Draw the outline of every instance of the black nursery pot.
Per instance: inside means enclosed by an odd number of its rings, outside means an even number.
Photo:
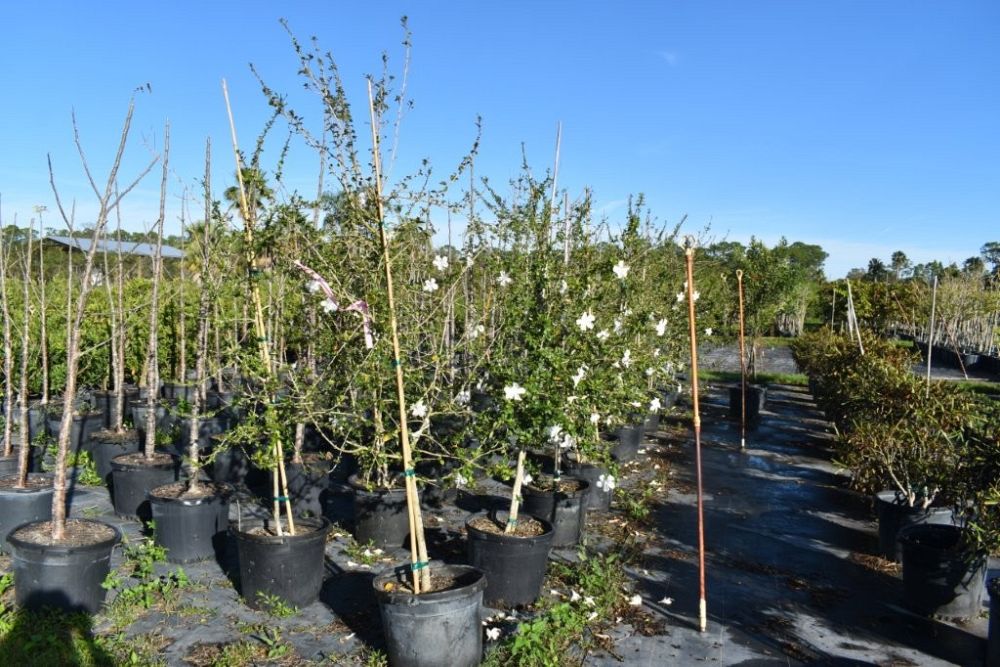
[[[229,527],[229,503],[230,489],[221,485],[208,485],[212,492],[202,497],[178,498],[168,486],[150,490],[149,497],[152,518],[155,523],[155,542],[167,549],[167,560],[174,563],[188,563],[209,559],[223,552],[223,543]]]
[[[481,615],[483,592],[487,585],[487,576],[481,571],[467,565],[444,565],[435,563],[432,571],[452,579],[454,584],[448,589],[415,595],[403,588],[411,578],[408,566],[384,573],[374,578],[373,585],[378,600],[389,662],[394,667],[474,667],[482,661],[482,626]]]
[[[16,448],[10,456],[0,456],[0,477],[17,474],[18,464],[18,453]]]
[[[490,607],[514,607],[531,604],[539,597],[554,534],[552,524],[544,519],[536,519],[544,526],[544,532],[539,536],[523,537],[512,535],[496,534],[480,530],[470,525],[473,520],[486,514],[479,514],[466,519],[468,560],[471,565],[486,573],[487,583],[483,601]],[[505,512],[500,519],[507,518]]]
[[[617,432],[617,442],[612,448],[611,455],[614,460],[622,463],[634,460],[638,453],[643,437],[643,426],[639,424],[621,426]]]
[[[112,471],[113,503],[116,515],[123,518],[137,519],[145,521],[152,517],[148,497],[148,492],[158,487],[177,481],[179,477],[179,463],[175,460],[153,463],[139,463],[124,461],[123,458],[130,455],[125,455],[114,458],[111,463]]]
[[[133,453],[139,450],[138,434],[132,431],[130,436],[126,438],[103,436],[98,432],[91,440],[90,449],[97,473],[105,483],[110,481],[112,469],[111,462],[115,457],[125,454]]]
[[[6,538],[13,529],[23,524],[40,521],[47,521],[51,519],[51,513],[53,490],[50,475],[34,473],[29,475],[30,479],[47,481],[44,486],[19,489],[6,486],[0,488],[0,553],[8,553]]]
[[[302,516],[322,516],[321,494],[329,487],[329,467],[326,461],[307,461],[300,463],[289,463],[285,465],[288,485],[288,492],[296,514]]]
[[[7,538],[12,556],[16,601],[20,607],[31,609],[50,607],[76,612],[97,613],[107,594],[102,585],[110,569],[111,552],[121,538],[121,532],[114,526],[87,519],[74,519],[70,521],[98,525],[110,536],[92,544],[76,545],[64,544],[42,545],[22,539],[21,529],[39,524],[26,524],[15,529]]]
[[[922,615],[954,619],[969,619],[980,613],[985,584],[987,559],[979,554],[970,554],[961,548],[962,527],[947,525],[922,524],[908,527],[899,537],[903,550],[902,564],[905,606]]]
[[[609,473],[606,467],[597,464],[583,463],[570,459],[564,462],[563,471],[570,476],[584,480],[589,483],[590,487],[587,494],[586,509],[591,510],[606,511],[610,509],[613,493],[612,489],[604,490],[598,487],[601,476],[607,477]]]
[[[295,519],[296,534],[278,536],[265,533],[258,534],[255,530],[265,528],[265,524],[259,521],[243,523],[240,527],[230,525],[230,532],[236,542],[240,575],[240,593],[248,607],[258,609],[266,605],[267,599],[275,597],[297,608],[302,608],[316,601],[322,586],[324,570],[324,553],[326,537],[331,528],[330,522],[323,518]]]
[[[988,582],[987,587],[990,596],[988,642],[987,646],[986,667],[1000,667],[1000,579],[994,578]]]
[[[879,537],[879,553],[883,558],[897,562],[902,561],[902,548],[898,540],[900,532],[912,525],[925,524],[950,525],[954,524],[954,510],[947,507],[930,507],[926,509],[911,507],[902,501],[898,493],[892,490],[878,492],[875,496],[875,504],[878,521]]]
[[[371,540],[376,546],[396,548],[407,545],[410,531],[409,518],[405,488],[380,489],[368,490],[359,480],[357,475],[353,475],[347,480],[353,492],[354,524],[354,537],[359,544],[366,544]]]
[[[748,384],[746,388],[746,420],[747,426],[756,426],[759,422],[766,403],[766,387]],[[742,393],[741,386],[729,387],[729,416],[731,420],[738,422],[742,419]]]
[[[553,537],[552,546],[557,547],[571,546],[578,543],[585,524],[587,498],[590,485],[587,481],[571,477],[562,477],[563,480],[577,481],[581,487],[573,492],[549,491],[539,490],[529,485],[522,486],[523,503],[522,508],[524,512],[536,518],[548,521],[553,527]]]
[[[72,416],[70,442],[70,452],[89,451],[90,443],[92,435],[105,427],[103,412],[92,412]],[[60,430],[62,415],[61,410],[53,413],[49,413],[47,419],[48,428],[53,437],[58,438]]]

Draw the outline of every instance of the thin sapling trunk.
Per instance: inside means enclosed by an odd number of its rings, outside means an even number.
[[[23,323],[21,343],[19,423],[21,445],[18,456],[17,488],[24,488],[27,482],[30,447],[30,426],[28,388],[31,309],[30,287],[32,254],[32,238],[34,230],[34,220],[32,219],[28,232],[27,248],[24,259],[23,288]]]
[[[144,446],[144,457],[150,460],[154,455],[156,440],[156,405],[159,386],[159,353],[158,348],[159,290],[163,272],[162,245],[167,187],[169,154],[169,125],[167,125],[165,133],[160,195],[159,215],[156,224],[156,243],[153,261],[150,328],[148,351],[149,366],[148,371],[149,384],[147,395],[146,434]]]

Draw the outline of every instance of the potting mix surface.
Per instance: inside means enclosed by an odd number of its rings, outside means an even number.
[[[831,463],[832,432],[804,388],[771,385],[761,425],[748,434],[745,451],[739,448],[739,426],[727,420],[727,385],[711,386],[702,404],[708,631],[698,632],[698,559],[693,437],[689,422],[666,416],[656,436],[647,439],[635,460],[623,465],[617,483],[625,496],[645,491],[650,512],[643,521],[629,518],[617,498],[610,512],[589,512],[584,540],[589,552],[607,552],[626,542],[632,546],[627,563],[629,612],[610,620],[596,649],[584,655],[566,655],[566,664],[607,665],[805,665],[981,665],[985,649],[987,600],[980,616],[960,625],[917,616],[905,610],[899,566],[877,557],[877,529],[870,500],[847,489],[846,476]],[[135,607],[125,622],[109,609],[95,617],[92,630],[100,636],[121,632],[135,643],[137,664],[198,665],[225,664],[364,664],[371,651],[384,647],[372,582],[375,572],[410,562],[404,548],[371,549],[352,544],[350,487],[342,482],[322,495],[323,512],[335,525],[326,546],[325,579],[319,601],[294,613],[275,607],[271,613],[253,610],[241,602],[234,583],[239,573],[231,540],[216,559],[183,566],[190,583],[146,608]],[[509,506],[509,486],[485,478],[467,488],[447,492],[439,504],[424,506],[430,558],[452,563],[465,562],[464,524],[471,513]],[[133,545],[141,537],[138,523],[115,517],[106,488],[76,486],[72,493],[72,516],[98,519],[120,527]],[[537,612],[483,609],[486,650],[506,639]],[[266,518],[267,510],[245,490],[238,490],[231,503],[231,518]],[[573,563],[580,557],[576,547],[553,550],[551,560]],[[542,597],[562,599],[574,593],[546,581]],[[157,574],[176,573],[177,566],[158,562]],[[123,549],[115,549],[111,566],[122,568]],[[10,571],[10,557],[0,557],[0,573]],[[241,650],[247,662],[224,662]],[[6,591],[2,602],[13,604],[13,590]],[[994,559],[988,576],[999,574]]]

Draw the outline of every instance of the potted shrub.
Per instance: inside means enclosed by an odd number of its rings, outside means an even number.
[[[103,193],[95,188],[99,201],[98,213],[82,269],[72,318],[68,325],[66,381],[53,487],[51,520],[25,524],[13,530],[6,538],[11,549],[17,602],[23,607],[54,606],[73,610],[96,611],[104,599],[105,591],[101,586],[109,570],[111,550],[121,537],[117,528],[94,520],[67,517],[66,463],[69,455],[70,435],[78,371],[82,322],[88,297],[92,288],[91,275],[95,254],[110,212],[117,209],[122,197],[133,189],[152,164],[135,180],[120,190],[116,187],[118,171],[128,136],[133,107],[130,102],[117,150]],[[53,188],[65,223],[72,232],[73,223],[62,207],[57,190]],[[167,159],[163,157],[164,182],[167,174]],[[169,146],[169,127],[165,137],[165,146]],[[80,154],[86,166],[86,160],[81,148]]]

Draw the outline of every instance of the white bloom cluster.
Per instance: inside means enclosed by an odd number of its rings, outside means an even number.
[[[435,292],[439,286],[435,278],[428,278],[423,284],[422,288],[424,292],[431,293]]]
[[[624,260],[620,260],[612,269],[615,275],[621,280],[625,279],[629,272],[629,266],[625,264]]]
[[[506,287],[513,282],[513,280],[506,271],[501,271],[501,272],[497,279],[497,283],[502,287]]]
[[[410,413],[413,417],[422,419],[427,416],[429,410],[427,405],[424,403],[423,398],[414,404],[411,408]]]
[[[523,387],[516,383],[505,386],[503,390],[506,400],[515,401],[520,401],[525,394],[527,390]]]
[[[443,255],[438,255],[434,257],[433,263],[434,267],[439,271],[444,271],[448,268],[449,264],[449,260],[447,256]]]
[[[586,311],[576,320],[576,324],[580,329],[582,331],[592,330],[595,326],[596,316],[590,311]]]

